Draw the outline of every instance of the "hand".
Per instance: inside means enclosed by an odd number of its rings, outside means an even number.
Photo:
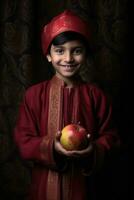
[[[90,140],[90,136],[92,135],[88,134],[87,136],[88,140],[88,144],[86,148],[81,150],[76,150],[68,151],[68,156],[74,158],[84,158],[88,156],[90,156],[90,155],[93,151],[93,145],[91,141]]]
[[[85,149],[79,150],[72,150],[70,151],[63,148],[60,142],[61,132],[58,132],[56,135],[56,137],[54,143],[54,147],[56,151],[60,154],[64,155],[69,158],[83,158],[88,156],[92,153],[93,149],[93,146],[90,140],[90,136],[92,135],[88,134],[87,136],[88,140],[88,145]]]

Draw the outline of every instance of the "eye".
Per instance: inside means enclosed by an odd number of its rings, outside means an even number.
[[[82,54],[83,53],[83,49],[81,48],[76,48],[73,50],[73,54],[78,55]]]
[[[62,48],[56,48],[55,51],[56,53],[61,55],[62,53],[63,55],[64,51]]]

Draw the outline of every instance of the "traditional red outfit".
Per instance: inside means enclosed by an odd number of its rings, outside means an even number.
[[[20,107],[20,112],[15,131],[15,139],[23,159],[31,160],[34,162],[34,166],[32,174],[32,184],[29,199],[32,200],[90,200],[90,194],[88,194],[89,189],[87,184],[87,179],[90,179],[90,174],[103,163],[104,155],[115,147],[118,143],[119,139],[115,128],[112,123],[112,111],[111,107],[102,91],[93,85],[80,82],[78,82],[73,86],[69,93],[69,88],[66,87],[64,82],[55,76],[51,80],[35,85],[28,89],[25,95],[24,100]],[[54,137],[57,131],[67,124],[70,124],[72,121],[81,123],[88,131],[92,135],[92,139],[95,145],[95,150],[93,154],[93,158],[86,158],[82,161],[77,160],[74,162],[69,162],[63,157],[54,151],[53,146]]]
[[[112,108],[102,91],[93,85],[84,83],[79,80],[75,81],[72,88],[67,88],[64,82],[55,76],[51,80],[43,82],[32,87],[27,90],[22,103],[20,107],[20,111],[15,129],[15,140],[23,159],[29,160],[33,161],[34,165],[32,173],[32,183],[28,200],[88,200],[92,199],[89,191],[90,187],[87,183],[90,178],[90,175],[102,165],[105,155],[117,145],[119,140],[116,130],[112,123]],[[69,160],[55,152],[54,147],[54,142],[55,134],[66,125],[72,123],[76,123],[80,122],[82,126],[86,128],[91,137],[94,144],[94,152],[88,157],[81,159]],[[60,15],[52,20],[48,25],[44,27],[42,35],[42,45],[45,56],[49,46],[55,36],[64,31],[73,31],[82,34],[88,41],[89,31],[86,23],[73,13],[69,11],[65,11]]]

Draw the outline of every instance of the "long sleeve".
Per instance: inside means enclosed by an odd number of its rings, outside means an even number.
[[[95,152],[96,160],[96,167],[99,168],[104,164],[102,163],[106,161],[104,160],[109,158],[108,157],[112,155],[115,156],[114,152],[118,152],[120,145],[120,139],[118,133],[118,131],[113,118],[113,112],[112,103],[102,91],[103,90],[98,90],[95,94],[95,90],[93,94],[94,95],[95,111],[97,119],[98,125],[97,129],[98,133],[98,138],[96,138],[95,142],[96,148]]]
[[[47,128],[46,130],[47,122],[47,95],[46,93],[42,95],[42,90],[45,91],[45,88],[41,89],[35,87],[35,89],[31,89],[27,91],[26,91],[23,102],[21,103],[19,111],[15,129],[14,132],[15,141],[20,152],[22,158],[27,160],[31,160],[37,163],[40,163],[49,167],[50,168],[57,168],[54,151],[53,148],[53,141],[47,134]],[[44,109],[44,114],[40,111]],[[44,97],[43,101],[41,100],[42,96]]]
[[[114,122],[113,115],[112,104],[110,100],[102,91],[103,90],[98,89],[96,91],[95,89],[92,93],[94,105],[94,110],[96,118],[97,123],[97,128],[96,144],[102,146],[105,150],[109,150],[116,146],[118,146],[120,142],[119,137],[117,131],[117,129]]]
[[[98,88],[93,86],[91,90],[90,91],[91,102],[92,110],[94,121],[94,128],[92,128],[92,130],[94,129],[94,132],[92,136],[93,140],[94,151],[93,152],[91,157],[86,160],[85,165],[87,173],[88,174],[89,172],[89,174],[93,171],[97,171],[101,169],[101,168],[105,162],[109,157],[110,156],[115,155],[114,152],[119,152],[120,143],[120,139],[118,133],[118,131],[114,122],[113,116],[112,103],[110,99],[106,96],[102,90]]]

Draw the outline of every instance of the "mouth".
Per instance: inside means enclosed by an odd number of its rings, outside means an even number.
[[[60,65],[63,67],[68,69],[70,68],[74,68],[78,65]]]

